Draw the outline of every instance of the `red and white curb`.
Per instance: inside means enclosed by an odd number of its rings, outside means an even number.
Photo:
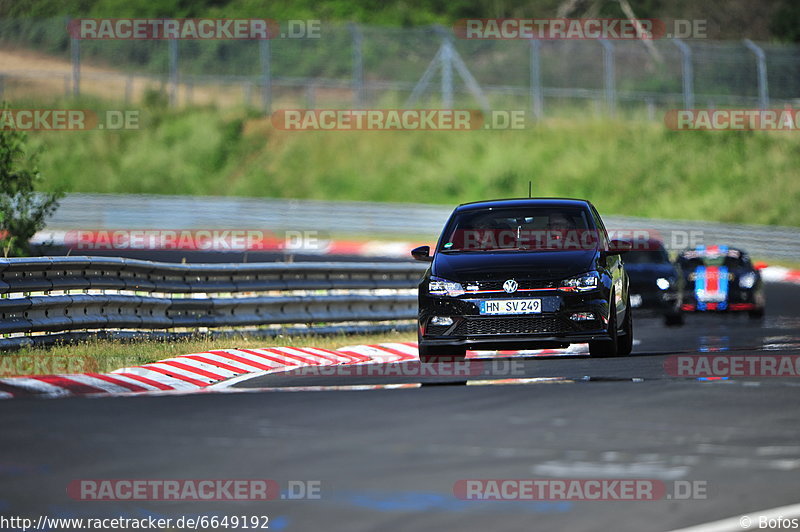
[[[761,275],[764,282],[788,282],[798,284],[800,284],[800,270],[792,270],[788,268],[777,266],[768,266],[761,269]]]
[[[253,349],[226,349],[183,355],[143,365],[118,369],[109,373],[86,373],[0,378],[0,399],[23,397],[51,398],[73,396],[98,396],[147,394],[173,392],[193,392],[213,388],[227,388],[238,382],[266,374],[290,371],[301,367],[337,365],[398,363],[418,360],[417,343],[386,343],[377,345],[354,345],[332,350],[308,347],[273,347]],[[521,351],[477,352],[469,351],[466,357],[472,359],[520,356],[556,356],[587,354],[586,344],[578,344],[566,349],[552,349]]]

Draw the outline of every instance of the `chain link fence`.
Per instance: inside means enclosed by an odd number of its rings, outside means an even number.
[[[88,96],[129,103],[157,97],[174,106],[199,105],[244,106],[268,112],[278,108],[340,108],[457,107],[530,110],[536,116],[627,113],[657,118],[657,109],[703,107],[781,107],[800,104],[800,46],[670,39],[655,40],[650,50],[640,41],[570,40],[539,41],[521,40],[468,40],[456,38],[450,29],[441,27],[393,28],[343,24],[320,24],[317,38],[276,38],[268,40],[83,40],[69,37],[66,18],[0,21],[0,96],[13,101],[61,95],[65,97]]]

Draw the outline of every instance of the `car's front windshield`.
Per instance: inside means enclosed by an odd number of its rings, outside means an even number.
[[[693,251],[685,252],[681,258],[681,262],[690,269],[695,267],[704,266],[709,266],[716,267],[723,266],[731,269],[746,266],[746,260],[742,254],[737,250],[731,249],[726,252],[701,252]]]
[[[513,250],[544,250],[595,249],[600,239],[587,210],[581,208],[549,207],[525,207],[523,208],[485,209],[460,213],[454,218],[446,229],[438,251],[447,252],[494,251]]]

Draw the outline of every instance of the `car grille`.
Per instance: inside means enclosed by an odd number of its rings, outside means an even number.
[[[553,288],[557,288],[557,281],[518,280],[518,289],[530,289]],[[503,290],[503,285],[506,280],[490,281],[482,281],[475,283],[464,283],[465,286],[477,284],[480,290]]]
[[[569,323],[559,318],[551,317],[493,317],[467,318],[459,324],[453,333],[453,336],[477,336],[482,335],[550,333],[555,334],[572,332],[576,329]]]

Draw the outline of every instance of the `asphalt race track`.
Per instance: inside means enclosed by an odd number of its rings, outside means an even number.
[[[602,360],[581,356],[516,358],[526,384],[491,384],[496,375],[468,387],[459,378],[425,377],[425,386],[408,389],[341,389],[348,386],[420,382],[419,377],[272,375],[238,383],[239,393],[99,399],[11,400],[1,402],[0,514],[61,517],[268,515],[271,531],[464,530],[665,531],[800,502],[800,381],[796,378],[751,377],[712,381],[670,376],[664,367],[670,356],[710,354],[771,356],[800,353],[800,285],[772,284],[767,286],[767,316],[762,324],[742,316],[689,316],[684,327],[667,329],[656,319],[635,320],[637,344],[631,358]],[[68,497],[65,487],[75,479],[275,479],[288,498],[257,502],[80,501]],[[666,485],[667,495],[656,501],[470,501],[453,496],[454,483],[463,479],[654,479]],[[319,481],[321,499],[288,500],[290,480]],[[674,481],[706,488],[688,501],[681,496]]]

